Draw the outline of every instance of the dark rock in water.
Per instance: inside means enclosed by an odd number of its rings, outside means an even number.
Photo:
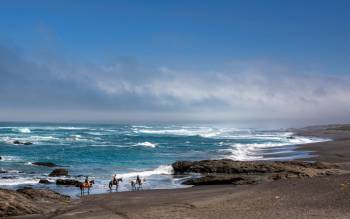
[[[4,217],[5,218],[12,216],[15,216],[29,214],[44,214],[49,213],[65,206],[69,203],[70,198],[50,190],[36,189],[28,188],[24,188],[16,191],[3,189],[0,189],[0,218]]]
[[[57,165],[51,162],[34,162],[31,164],[38,166],[55,167],[57,166]]]
[[[0,160],[2,160],[2,157],[0,155]]]
[[[56,185],[74,186],[79,187],[82,183],[80,181],[72,179],[57,179],[56,181]]]
[[[61,176],[67,176],[68,174],[68,170],[66,169],[60,168],[58,169],[54,169],[49,175],[50,177]]]
[[[39,182],[41,184],[50,184],[51,182],[49,180],[45,179],[40,179]]]
[[[250,184],[265,181],[269,181],[281,179],[310,177],[326,175],[337,175],[347,173],[347,171],[339,170],[336,165],[317,162],[311,163],[300,161],[234,161],[225,159],[223,160],[218,160],[188,161],[178,161],[172,164],[175,174],[194,173],[200,173],[204,176],[200,178],[196,178],[185,181],[184,184],[194,185],[225,184]]]
[[[18,140],[14,140],[13,143],[14,144],[20,144],[27,145],[31,145],[34,143],[30,142],[22,142]]]

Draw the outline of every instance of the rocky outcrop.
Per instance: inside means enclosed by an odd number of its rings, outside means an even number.
[[[60,169],[55,169],[48,175],[51,177],[64,176],[68,176],[68,171],[67,169],[59,168]]]
[[[41,166],[52,167],[56,167],[57,165],[51,162],[33,162],[32,165]]]
[[[58,209],[68,204],[70,200],[69,196],[65,196],[50,190],[36,189],[27,188],[23,189],[20,189],[16,191],[12,190],[0,189],[0,217],[5,217],[22,215],[27,214],[38,214],[47,213]]]
[[[50,184],[51,182],[49,180],[45,179],[40,179],[39,182],[41,184]]]
[[[182,184],[187,185],[212,185],[229,184],[233,184],[237,185],[242,184],[254,184],[258,181],[252,177],[246,177],[248,176],[242,177],[243,176],[224,174],[226,175],[209,175],[197,178],[189,179]]]
[[[80,181],[72,179],[57,179],[56,182],[57,185],[73,186],[79,187],[82,183]]]
[[[227,184],[250,184],[268,181],[291,178],[298,178],[319,176],[328,175],[337,175],[346,173],[348,172],[338,169],[336,165],[318,162],[312,163],[300,161],[271,161],[267,162],[261,161],[235,161],[225,159],[221,160],[186,161],[178,161],[172,164],[175,174],[200,173],[202,177],[195,177],[184,182],[184,184],[191,185]]]

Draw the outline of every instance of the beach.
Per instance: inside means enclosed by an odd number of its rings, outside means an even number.
[[[72,201],[68,206],[53,212],[42,215],[27,215],[14,218],[350,218],[350,175],[337,175],[288,179],[249,185],[211,185],[195,186],[188,188],[157,190],[145,190],[129,192],[114,192],[106,194],[90,195]],[[293,130],[299,135],[324,137],[333,139],[333,141],[308,144],[299,146],[299,150],[311,151],[314,156],[305,160],[327,162],[339,165],[343,169],[348,169],[350,149],[349,145],[350,139],[350,132],[346,129],[322,126],[317,128]]]
[[[126,1],[114,0],[36,1],[2,0],[0,11],[0,218],[39,219],[207,219],[320,219],[350,219],[350,0],[330,1],[257,0],[211,1]]]

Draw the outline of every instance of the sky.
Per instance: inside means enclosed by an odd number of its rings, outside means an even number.
[[[187,0],[183,1],[92,1],[39,1],[4,0],[0,2],[0,121],[107,122],[139,123],[148,122],[185,122],[246,124],[252,125],[271,124],[287,126],[350,122],[350,1],[335,0],[283,1],[276,0],[226,1]]]

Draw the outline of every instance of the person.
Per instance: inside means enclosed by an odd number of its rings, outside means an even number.
[[[117,183],[117,174],[114,174],[113,177],[112,181],[114,185],[115,184]]]
[[[89,182],[88,177],[87,175],[85,178],[85,184],[87,184],[88,186]]]
[[[140,175],[137,175],[136,182],[137,184],[141,185],[141,180],[139,176]]]

